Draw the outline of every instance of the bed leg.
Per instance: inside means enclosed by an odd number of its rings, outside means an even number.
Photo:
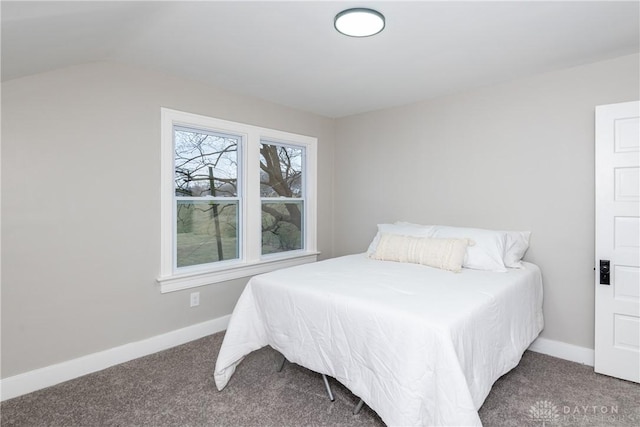
[[[286,359],[284,355],[282,355],[282,359],[278,366],[277,367],[277,372],[281,372],[284,366]]]
[[[331,401],[333,402],[335,399],[329,384],[328,379],[326,375],[322,374],[322,377],[328,394]]]
[[[361,410],[364,403],[364,402],[361,398],[355,407],[354,406],[353,415],[357,415],[360,411]]]

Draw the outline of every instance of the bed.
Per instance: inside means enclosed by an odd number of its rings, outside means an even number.
[[[372,259],[370,254],[355,254],[272,272],[253,277],[246,286],[233,312],[215,367],[215,383],[221,391],[229,381],[237,366],[248,353],[268,345],[281,353],[290,361],[312,370],[335,378],[371,407],[387,425],[482,425],[477,412],[497,379],[517,365],[523,353],[543,328],[541,270],[533,264],[522,262],[521,267],[500,272],[464,269],[457,273],[419,264]]]

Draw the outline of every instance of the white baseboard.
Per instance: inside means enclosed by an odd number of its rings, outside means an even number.
[[[222,317],[135,342],[127,344],[60,363],[13,376],[0,380],[0,400],[2,401],[41,389],[122,363],[180,345],[226,329],[231,315]]]
[[[125,362],[183,344],[226,329],[231,315],[222,317],[132,343],[127,344],[60,363],[13,376],[0,380],[0,400],[2,401],[38,390]],[[528,349],[532,351],[591,366],[594,364],[594,350],[540,337],[533,342]]]
[[[594,366],[594,350],[587,348],[561,342],[539,337],[531,344],[528,350],[583,364],[590,366]]]

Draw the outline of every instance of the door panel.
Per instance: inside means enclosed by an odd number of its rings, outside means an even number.
[[[637,152],[640,144],[639,142],[640,138],[640,119],[637,117],[632,117],[628,118],[624,118],[614,119],[614,133],[615,153],[626,152]]]
[[[640,198],[640,168],[626,167],[628,168],[615,168],[614,172],[615,174],[615,200],[618,201],[637,202]]]
[[[615,265],[613,275],[616,279],[613,284],[614,290],[614,297],[618,300],[626,300],[637,303],[640,303],[640,286],[637,285],[640,283],[640,268],[620,265]]]
[[[615,241],[615,249],[634,249],[640,247],[640,238],[638,234],[640,231],[640,218],[634,217],[614,217]]]
[[[628,349],[637,352],[640,347],[640,318],[634,316],[630,316],[615,314],[614,317],[614,330],[615,334],[614,341],[615,346],[620,349]]]

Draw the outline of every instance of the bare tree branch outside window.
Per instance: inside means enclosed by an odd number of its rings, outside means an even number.
[[[302,248],[303,193],[303,164],[304,150],[299,147],[292,147],[262,142],[260,151],[261,155],[260,165],[261,173],[261,197],[263,198],[262,209],[263,254],[293,250]]]
[[[177,198],[177,263],[179,267],[237,258],[239,253],[238,242],[238,153],[239,137],[189,129],[175,128],[174,133],[175,155],[175,194]],[[230,198],[227,203],[223,198]]]

